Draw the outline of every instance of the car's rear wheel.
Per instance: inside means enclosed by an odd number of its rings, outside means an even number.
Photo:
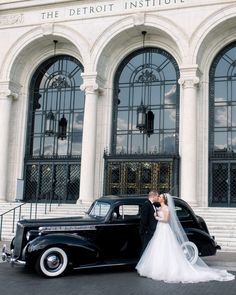
[[[66,253],[62,248],[58,247],[51,247],[41,253],[36,263],[36,270],[38,273],[48,277],[56,277],[61,275],[66,271],[68,264],[68,257]]]
[[[186,242],[185,242],[181,245],[182,251],[183,249],[184,254],[188,260],[191,264],[195,264],[198,258],[198,250],[197,246],[192,242],[188,241]]]

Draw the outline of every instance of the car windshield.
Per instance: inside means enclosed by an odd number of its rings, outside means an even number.
[[[97,201],[96,201],[92,207],[89,213],[89,216],[96,217],[105,217],[107,214],[110,208],[110,204],[108,203]]]

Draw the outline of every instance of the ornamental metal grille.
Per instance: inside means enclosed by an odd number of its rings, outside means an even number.
[[[212,191],[214,206],[228,206],[229,204],[232,206],[236,206],[236,161],[235,163],[223,162],[218,162],[214,163],[214,161],[211,165],[212,177]]]
[[[117,160],[109,158],[106,162],[106,172],[105,194],[122,195],[140,195],[147,194],[150,190],[155,189],[161,192],[168,192],[175,188],[172,193],[178,192],[178,188],[176,183],[174,183],[174,179],[173,174],[178,166],[178,162],[170,160],[156,161],[152,160],[146,161],[138,161],[133,159],[127,160]]]
[[[236,151],[236,41],[223,49],[214,60],[210,70],[210,88],[209,97],[210,101],[209,118],[209,141],[210,181],[209,194],[210,192],[209,203],[210,206],[236,206],[235,195],[236,188],[235,185],[235,173]]]
[[[69,162],[65,163],[55,163],[35,162],[33,163],[28,163],[26,166],[26,177],[27,181],[25,187],[25,201],[32,201],[43,202],[47,201],[54,202],[70,202],[75,203],[79,196],[80,172],[80,164],[73,164]]]
[[[50,200],[73,201],[75,202],[79,195],[80,167],[80,161],[82,146],[83,118],[84,114],[84,94],[80,89],[82,82],[81,74],[83,70],[82,64],[72,57],[64,55],[59,55],[49,59],[42,64],[36,71],[32,79],[30,89],[27,142],[25,160],[25,183],[24,198],[26,201],[35,200],[45,200],[50,198]]]

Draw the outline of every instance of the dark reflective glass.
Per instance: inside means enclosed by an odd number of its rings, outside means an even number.
[[[82,136],[78,136],[78,130],[82,133],[83,125],[84,99],[84,93],[79,89],[82,82],[81,74],[83,70],[82,65],[74,58],[63,55],[53,57],[45,62],[38,68],[33,77],[31,85],[32,100],[30,104],[29,124],[28,133],[32,135],[28,137],[28,143],[27,154],[46,156],[66,156],[81,155],[81,150]],[[45,130],[47,129],[45,124],[47,115],[50,111],[53,113],[54,123],[51,125],[53,129],[49,135]],[[67,121],[66,129],[63,137],[61,138],[58,132],[59,122],[64,117]],[[73,149],[72,142],[68,137],[73,137]],[[75,146],[75,142],[80,143]],[[33,130],[31,126],[34,126]]]
[[[221,51],[214,61],[211,68],[210,75],[210,114],[212,114],[211,118],[214,119],[210,123],[210,133],[213,135],[210,135],[210,149],[215,150],[222,150],[229,151],[233,150],[233,146],[235,145],[233,133],[236,132],[236,79],[235,75],[236,71],[236,44],[232,43]]]
[[[71,202],[75,202],[79,196],[80,174],[80,157],[82,149],[83,116],[84,112],[84,93],[80,89],[82,82],[81,74],[83,70],[81,63],[72,57],[64,55],[59,55],[49,59],[39,66],[32,78],[30,90],[28,121],[28,131],[25,162],[25,191],[24,201]]]
[[[120,65],[116,73],[114,87],[114,99],[113,152],[131,154],[138,153],[147,154],[155,152],[158,153],[178,153],[178,148],[179,116],[179,86],[178,82],[179,76],[179,70],[176,62],[173,57],[163,50],[155,48],[144,48],[133,53],[126,58]],[[149,112],[151,110],[154,116],[153,125],[153,132],[148,135],[144,133],[140,133],[137,127],[137,109],[142,102]],[[163,135],[167,132],[175,135],[171,150],[164,142]]]

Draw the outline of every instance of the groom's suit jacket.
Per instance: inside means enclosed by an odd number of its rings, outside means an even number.
[[[150,200],[147,200],[142,207],[141,212],[140,227],[139,232],[140,230],[140,236],[141,236],[143,251],[152,237],[155,230],[156,229],[157,221],[154,216],[154,212],[155,212],[153,205]]]

